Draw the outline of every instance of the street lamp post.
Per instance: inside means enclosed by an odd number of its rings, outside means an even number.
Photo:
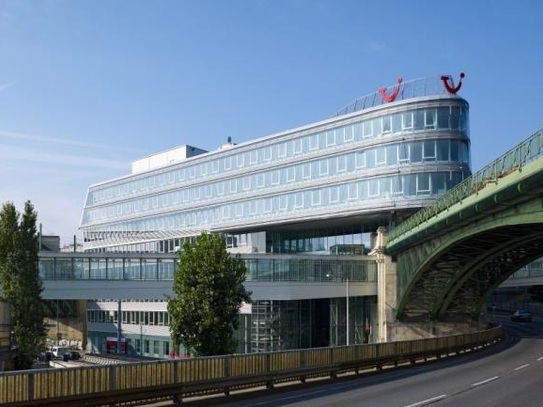
[[[347,276],[346,283],[346,345],[349,346],[350,344],[350,319],[349,298],[349,279]]]
[[[140,340],[139,353],[141,357],[143,353],[143,324],[144,323],[140,322]]]

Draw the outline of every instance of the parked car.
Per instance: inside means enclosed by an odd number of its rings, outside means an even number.
[[[532,313],[526,310],[519,309],[514,312],[511,316],[511,321],[514,322],[532,322],[533,316],[532,318]]]
[[[81,359],[81,354],[77,351],[73,350],[68,352],[69,358],[71,360],[77,360]]]

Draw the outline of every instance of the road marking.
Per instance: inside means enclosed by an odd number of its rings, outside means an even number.
[[[474,387],[482,385],[490,382],[495,380],[499,378],[499,376],[495,376],[490,378],[489,378],[485,380],[472,384],[472,387]]]
[[[418,402],[405,406],[406,407],[412,407],[421,406],[427,404],[446,398],[447,396],[443,394],[444,395],[442,395],[428,399]]]
[[[539,358],[536,360],[539,361],[543,360],[543,356]]]
[[[525,364],[523,365],[522,365],[514,369],[516,371],[517,371],[529,366],[529,364]]]

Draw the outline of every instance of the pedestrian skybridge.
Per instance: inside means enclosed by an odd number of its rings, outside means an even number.
[[[401,320],[444,320],[477,315],[493,290],[516,271],[543,255],[543,133],[542,129],[452,189],[433,204],[416,213],[389,233],[385,252],[397,262],[397,301],[396,316]]]
[[[48,299],[78,299],[143,300],[164,300],[166,295],[173,295],[172,289],[175,270],[178,266],[179,258],[178,254],[144,253],[116,253],[54,252],[40,251],[39,256],[39,271],[45,287],[43,298]],[[253,292],[253,300],[274,298],[285,300],[336,297],[345,297],[345,285],[350,282],[350,296],[377,295],[377,265],[374,256],[309,255],[266,254],[241,254],[241,258],[247,266],[246,287]]]

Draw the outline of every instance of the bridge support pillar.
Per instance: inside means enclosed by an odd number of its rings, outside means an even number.
[[[390,336],[391,328],[394,323],[395,315],[394,311],[396,306],[396,264],[392,262],[391,257],[385,254],[386,238],[386,229],[380,226],[377,231],[377,235],[374,248],[370,254],[376,256],[377,270],[377,284],[378,288],[377,303],[377,324],[378,328],[377,337],[377,342],[387,342],[393,339]]]

